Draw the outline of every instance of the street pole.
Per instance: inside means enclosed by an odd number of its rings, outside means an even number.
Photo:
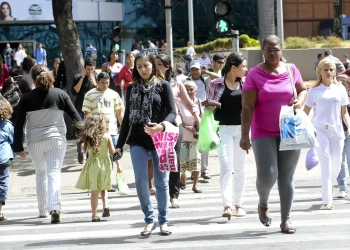
[[[172,9],[171,0],[165,0],[165,5],[164,10],[165,8],[166,24],[166,34],[167,50],[167,54],[171,60],[171,65],[173,68],[173,44],[172,25],[172,18],[171,13]]]
[[[194,29],[193,12],[193,0],[188,0],[188,12],[189,28],[189,41],[190,41],[192,46],[194,46]]]
[[[234,53],[238,53],[239,51],[239,31],[237,30],[231,30],[232,44],[232,52]]]
[[[282,44],[282,50],[284,47],[284,35],[283,12],[283,0],[277,0],[277,32],[278,36],[281,40]]]

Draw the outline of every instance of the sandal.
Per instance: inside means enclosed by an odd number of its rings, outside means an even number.
[[[288,221],[282,221],[282,223],[280,225],[281,232],[285,234],[294,234],[296,232],[296,228],[292,227],[290,222]],[[283,227],[283,223],[284,225],[287,223],[290,225],[286,227],[286,226]]]
[[[172,234],[172,232],[166,229],[164,229],[160,228],[160,235],[164,236],[168,236]]]
[[[7,219],[2,212],[1,214],[0,212],[0,221],[6,221]]]
[[[259,215],[259,219],[262,224],[266,227],[270,227],[271,225],[272,219],[271,217],[261,218],[260,215]],[[258,214],[259,214],[260,208],[259,204],[258,207]],[[266,213],[268,210],[268,208],[266,208]]]
[[[234,207],[236,208],[236,217],[243,217],[247,214],[246,213],[243,207],[239,205],[238,205]]]
[[[101,219],[97,216],[92,216],[92,222],[99,222],[100,220]]]
[[[179,203],[178,205],[177,200],[175,201],[174,199],[170,199],[171,207],[172,208],[180,208]]]
[[[334,208],[333,204],[329,203],[325,205],[325,210],[333,210]]]
[[[202,190],[196,188],[192,188],[192,191],[195,193],[202,193]]]
[[[225,217],[229,219],[227,220],[231,220],[232,212],[232,210],[230,206],[226,206],[225,208],[224,206],[224,214],[223,212],[222,217]]]
[[[154,222],[152,227],[150,231],[145,230],[145,228],[141,233],[140,232],[141,236],[148,237],[150,236],[152,232],[156,229],[156,223]]]
[[[103,210],[102,217],[110,217],[110,214],[109,207],[105,207]]]

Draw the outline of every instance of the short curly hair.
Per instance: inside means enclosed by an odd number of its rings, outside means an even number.
[[[6,120],[10,119],[13,112],[12,106],[11,105],[6,99],[2,98],[0,98],[0,121]]]

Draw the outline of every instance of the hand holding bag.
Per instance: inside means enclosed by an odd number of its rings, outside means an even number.
[[[315,136],[315,130],[313,125],[311,121],[304,111],[296,109],[292,106],[282,106],[281,108],[279,120],[280,134],[281,141],[280,144],[280,151],[287,150],[291,150],[315,147],[317,143]],[[294,78],[289,65],[287,63],[287,68],[289,73],[290,79],[294,94],[294,101],[297,97],[297,93],[295,87],[295,83]]]
[[[219,129],[219,122],[215,120],[214,119],[213,113],[210,109],[206,109],[204,113],[204,117],[201,120],[199,132],[198,147],[199,152],[202,153],[206,153],[213,150],[217,149],[220,145],[221,141],[220,137],[218,133]]]

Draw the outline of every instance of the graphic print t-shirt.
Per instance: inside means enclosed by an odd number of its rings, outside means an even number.
[[[106,124],[106,132],[110,135],[117,135],[117,119],[115,113],[116,110],[124,109],[123,103],[118,93],[108,88],[105,92],[95,89],[95,88],[86,93],[83,103],[82,111],[90,113],[102,113],[104,116]]]

